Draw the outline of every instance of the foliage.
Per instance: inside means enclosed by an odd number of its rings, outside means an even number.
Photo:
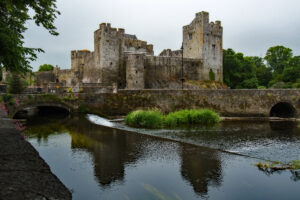
[[[292,50],[283,46],[275,46],[269,48],[264,58],[256,56],[250,57],[246,57],[241,53],[236,53],[231,49],[224,50],[223,56],[224,80],[225,84],[232,88],[256,88],[260,86],[276,88],[299,88],[300,86],[300,65],[300,56],[293,56]]]
[[[68,93],[72,93],[72,88],[68,88]]]
[[[47,101],[56,101],[54,102],[58,101],[61,101],[61,98],[58,96],[54,94],[42,94],[37,97],[41,99],[38,100]]]
[[[39,66],[39,71],[38,69],[39,72],[44,71],[52,71],[54,68],[54,66],[50,64],[44,64]]]
[[[130,126],[136,127],[153,128],[161,128],[161,127],[163,124],[163,115],[160,111],[156,110],[137,110],[128,114],[125,119],[126,124],[127,124]]]
[[[10,78],[9,77],[8,84],[8,92],[14,94],[19,94],[23,92],[25,88],[25,86],[24,82],[21,78],[19,74],[15,73],[14,72]]]
[[[212,70],[211,68],[209,72],[209,77],[210,81],[215,81],[215,74]]]
[[[264,86],[258,86],[257,90],[258,89],[266,89],[266,87]]]
[[[0,65],[0,82],[1,82],[3,78],[2,71],[2,67]]]
[[[207,109],[199,109],[197,110],[194,109],[190,110],[183,110],[169,113],[165,118],[165,123],[167,126],[174,127],[179,125],[190,124],[195,124],[212,125],[220,122],[220,117],[218,114],[211,110]]]
[[[165,116],[158,110],[137,110],[132,112],[127,115],[125,119],[125,123],[130,126],[136,127],[151,128],[160,128],[164,125],[168,127],[175,127],[180,125],[197,124],[208,125],[212,125],[220,122],[220,116],[212,110],[206,109],[192,109],[190,110],[183,110],[172,112]]]
[[[30,62],[35,60],[37,57],[36,52],[43,52],[43,50],[39,48],[29,48],[24,46],[23,35],[27,28],[26,25],[28,25],[27,21],[33,20],[37,26],[42,25],[52,35],[58,35],[56,28],[53,24],[56,16],[60,14],[56,6],[56,0],[28,0],[24,1],[22,0],[18,1],[6,0],[2,0],[0,3],[0,49],[0,67],[2,67],[8,71],[13,72],[24,73],[31,70]]]
[[[256,67],[256,76],[258,81],[258,85],[267,87],[268,85],[268,84],[272,78],[272,73],[271,68],[266,66],[264,63],[264,59],[260,57],[256,56],[252,56],[254,57],[250,57],[253,61]]]
[[[287,67],[289,63],[289,60],[292,58],[293,54],[291,49],[283,46],[273,46],[275,47],[271,47],[267,50],[266,55],[264,58],[267,62],[269,67],[275,72],[282,73],[282,72],[286,66]]]
[[[232,88],[255,88],[258,86],[258,82],[256,77],[256,69],[255,64],[252,58],[250,57],[246,57],[241,53],[235,53],[232,49],[228,49],[223,51],[223,67],[224,75],[223,73],[225,85],[226,84]]]
[[[8,93],[5,94],[4,93],[1,97],[0,102],[2,102],[2,101],[7,105],[15,105],[16,103],[16,101],[14,97],[12,97],[14,96]]]

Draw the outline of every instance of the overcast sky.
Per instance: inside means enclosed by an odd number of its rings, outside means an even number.
[[[300,0],[57,0],[58,9],[61,13],[55,22],[60,36],[52,36],[41,27],[37,27],[32,23],[28,23],[29,28],[25,34],[25,45],[29,47],[40,47],[45,50],[45,53],[39,55],[37,61],[32,63],[33,69],[37,70],[39,65],[47,63],[48,64],[57,65],[63,68],[70,68],[70,50],[86,49],[93,50],[93,32],[98,28],[100,23],[106,22],[111,23],[112,27],[121,28],[125,28],[125,32],[131,34],[135,34],[138,38],[154,45],[155,55],[159,54],[162,50],[167,48],[176,49],[180,48],[182,40],[182,26],[189,24],[193,19],[196,12],[207,11],[210,13],[210,21],[221,20],[223,28],[223,48],[231,48],[246,55],[255,56],[263,56],[269,47],[277,45],[283,45],[292,49],[295,55],[300,55]]]

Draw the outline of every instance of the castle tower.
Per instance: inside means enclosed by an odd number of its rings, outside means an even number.
[[[111,85],[119,82],[119,70],[122,63],[122,58],[123,54],[122,49],[124,41],[124,29],[120,29],[112,28],[108,22],[107,24],[103,23],[104,24],[100,24],[100,28],[94,34],[94,52],[95,58],[94,56],[96,68],[100,69],[99,78],[100,76],[100,82],[104,84]]]
[[[202,59],[203,63],[203,68],[202,77],[198,77],[203,80],[209,80],[209,72],[212,71],[215,73],[215,80],[223,82],[223,48],[222,41],[223,29],[220,21],[213,22],[209,22],[209,13],[205,12],[196,13],[195,17],[191,24],[183,27],[183,48],[184,46],[183,54],[184,58]]]
[[[126,89],[144,89],[145,85],[144,74],[144,53],[129,53],[127,54],[126,55]]]

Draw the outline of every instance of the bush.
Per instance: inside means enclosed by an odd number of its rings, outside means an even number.
[[[169,113],[166,117],[165,120],[165,124],[168,126],[173,127],[179,125],[191,124],[195,124],[212,125],[217,123],[220,122],[220,117],[218,114],[211,110],[207,109],[200,109],[196,110],[183,110]]]
[[[125,123],[130,126],[136,127],[153,128],[159,128],[163,125],[170,127],[175,127],[180,125],[197,124],[208,125],[212,125],[220,122],[220,116],[212,110],[206,109],[200,109],[196,110],[182,110],[174,112],[169,113],[166,117],[161,112],[156,110],[151,110],[147,111],[141,110],[134,111],[128,114],[125,119]]]
[[[12,95],[10,94],[5,94],[1,96],[0,102],[2,102],[2,100],[5,104],[9,105],[13,105],[17,102],[16,101]]]
[[[18,74],[14,73],[13,73],[11,77],[9,78],[8,85],[8,92],[14,94],[19,94],[23,92],[25,88],[25,85]]]
[[[215,74],[212,70],[211,68],[209,72],[209,77],[210,81],[215,81]]]
[[[266,87],[264,86],[258,86],[258,89],[266,89]]]
[[[156,110],[138,110],[130,113],[126,116],[125,121],[129,126],[137,127],[152,128],[161,128],[163,124],[163,115],[160,111]]]

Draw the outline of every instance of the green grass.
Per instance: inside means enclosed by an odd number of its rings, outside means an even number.
[[[140,110],[134,111],[128,114],[125,119],[125,123],[130,126],[136,127],[149,128],[160,128],[164,126],[167,127],[176,127],[182,125],[198,124],[205,125],[213,125],[220,122],[220,116],[212,110],[206,109],[194,109],[190,110],[183,110],[172,112],[165,116],[160,111],[154,110]]]
[[[218,114],[211,110],[207,109],[194,109],[190,110],[184,110],[173,112],[170,113],[166,116],[165,121],[166,126],[173,127],[180,125],[193,124],[212,125],[220,122],[220,117]]]
[[[161,128],[163,123],[163,115],[160,111],[156,110],[137,110],[130,113],[126,116],[125,121],[127,125],[135,127],[150,128]]]

